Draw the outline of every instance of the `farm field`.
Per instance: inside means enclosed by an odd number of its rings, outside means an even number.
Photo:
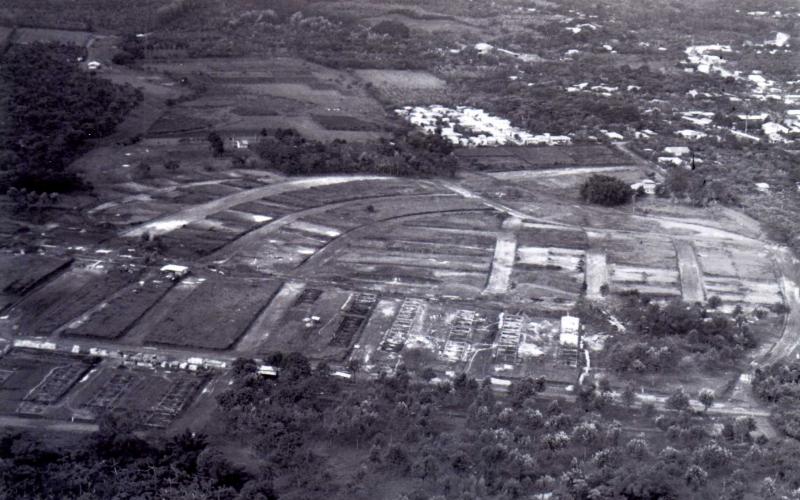
[[[39,284],[45,282],[48,278],[66,268],[71,262],[67,259],[34,255],[18,255],[2,254],[0,258],[0,311],[29,292]]]
[[[133,276],[116,270],[109,272],[73,267],[37,289],[15,305],[6,321],[2,322],[2,327],[8,332],[14,335],[33,336],[48,336],[67,323],[72,321],[110,295],[121,289],[133,280]]]
[[[214,276],[210,276],[198,284],[157,323],[144,339],[146,343],[194,347],[204,349],[226,349],[231,347],[245,331],[259,313],[270,301],[280,287],[280,282],[268,280],[254,280],[250,281],[234,280]],[[150,314],[159,314],[152,310]]]

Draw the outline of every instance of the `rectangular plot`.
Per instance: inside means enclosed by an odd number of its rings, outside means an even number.
[[[553,247],[565,249],[574,249],[583,250],[587,249],[589,245],[588,238],[585,232],[580,230],[564,230],[560,229],[532,227],[523,223],[523,229],[518,232],[517,238],[519,246],[532,247]]]
[[[407,338],[411,330],[419,318],[424,308],[424,302],[419,299],[405,299],[395,317],[391,326],[384,336],[380,346],[381,350],[399,352],[404,346]]]
[[[363,327],[366,321],[366,317],[360,316],[354,316],[344,315],[341,318],[333,337],[330,342],[330,345],[342,347],[348,346],[356,335]]]
[[[59,400],[83,375],[89,368],[89,364],[79,363],[72,363],[53,368],[40,384],[35,387],[31,392],[26,395],[25,401],[41,404],[51,404]]]
[[[76,325],[69,325],[62,333],[68,335],[115,339],[122,336],[171,289],[174,284],[171,280],[162,279],[134,283],[107,301],[99,308],[89,313],[88,317],[82,318]]]
[[[177,305],[171,313],[156,325],[154,330],[146,337],[146,341],[153,343],[216,349],[225,349],[231,347],[244,332],[257,315],[271,300],[282,284],[277,281],[263,281],[225,280],[218,278],[212,278],[201,284],[191,292],[187,298]]]
[[[292,306],[310,305],[316,302],[322,294],[322,290],[309,288],[305,288]]]
[[[368,316],[371,312],[377,302],[378,298],[377,294],[365,293],[357,293],[350,296],[345,304],[341,309],[344,314],[360,316]]]
[[[78,317],[85,312],[122,288],[130,282],[132,276],[114,273],[100,274],[79,270],[75,270],[65,274],[25,298],[14,310],[14,316],[18,317],[18,333],[26,335],[47,336],[62,326]]]

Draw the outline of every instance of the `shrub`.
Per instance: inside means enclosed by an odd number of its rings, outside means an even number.
[[[581,185],[580,191],[581,197],[586,202],[608,206],[617,206],[627,203],[633,195],[633,191],[629,185],[620,179],[610,176],[594,174]]]

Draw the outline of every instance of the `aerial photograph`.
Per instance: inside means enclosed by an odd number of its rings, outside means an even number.
[[[0,0],[0,500],[517,500],[800,500],[800,1],[788,0]]]

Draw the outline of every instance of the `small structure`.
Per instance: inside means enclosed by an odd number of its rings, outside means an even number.
[[[102,63],[98,61],[90,61],[87,63],[87,67],[90,71],[94,71],[99,69],[102,67]]]
[[[269,378],[275,378],[278,376],[278,372],[276,368],[270,365],[260,365],[257,371],[258,375],[263,376]]]
[[[331,376],[339,378],[346,380],[351,380],[352,378],[352,373],[351,373],[344,371],[332,371]]]
[[[189,274],[189,268],[185,266],[174,264],[168,264],[163,266],[160,270],[168,275],[173,280],[179,279]]]
[[[755,186],[758,191],[762,193],[769,193],[770,189],[770,185],[768,183],[760,182],[755,184]]]
[[[657,158],[657,162],[660,164],[670,164],[673,166],[678,167],[683,166],[684,162],[683,158],[672,156],[662,156]]]
[[[657,185],[656,182],[650,179],[644,179],[644,180],[630,185],[632,190],[637,191],[641,188],[645,194],[651,195],[655,195]]]
[[[671,146],[664,148],[664,153],[674,156],[678,157],[691,154],[690,147],[682,146]]]

